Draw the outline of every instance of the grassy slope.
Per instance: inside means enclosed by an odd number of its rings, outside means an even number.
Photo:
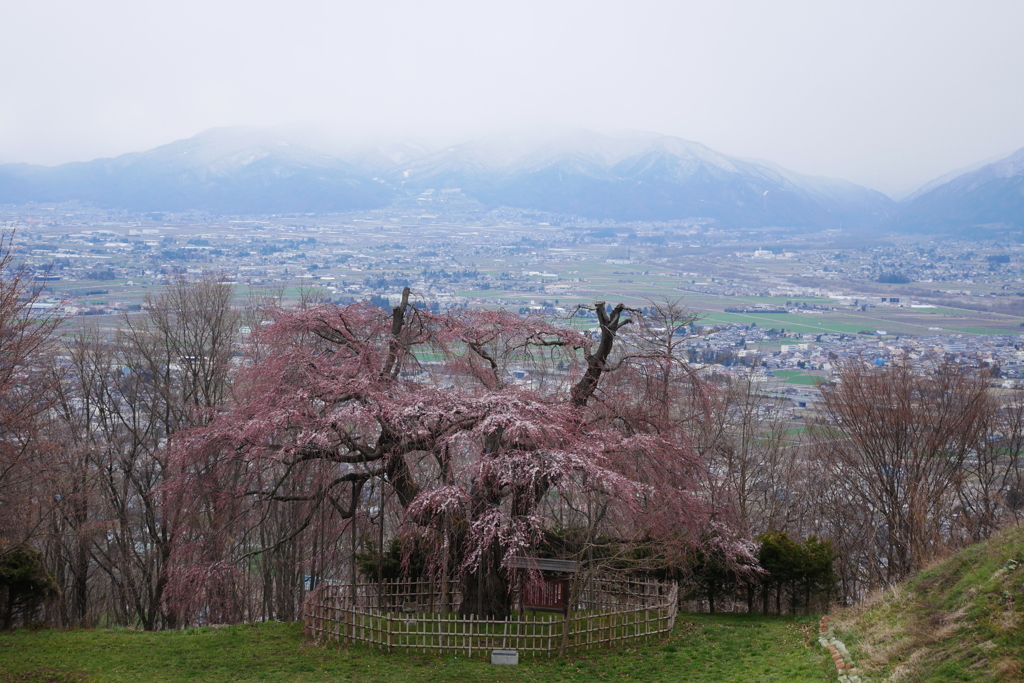
[[[879,595],[860,606],[840,612],[833,622],[837,637],[846,644],[859,667],[877,680],[926,682],[978,681],[1024,681],[1024,526],[1005,531],[987,542],[971,546],[906,583]]]
[[[519,667],[494,667],[480,658],[395,653],[390,655],[360,647],[321,647],[305,642],[299,624],[265,624],[157,633],[122,630],[16,632],[0,635],[0,682],[48,683],[145,681],[164,682],[191,681],[399,681],[403,682],[498,681],[502,682],[632,680],[657,682],[718,683],[798,683],[836,680],[826,655],[810,637],[817,631],[814,616],[791,619],[736,615],[682,615],[671,637],[632,648],[576,654],[564,659],[552,658],[526,659]]]

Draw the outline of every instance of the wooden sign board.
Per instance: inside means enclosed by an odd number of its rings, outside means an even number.
[[[526,585],[523,590],[522,604],[525,609],[537,611],[565,612],[568,606],[569,581],[561,579],[550,579],[546,578],[541,582],[537,582]]]

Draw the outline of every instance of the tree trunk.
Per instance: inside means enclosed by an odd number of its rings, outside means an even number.
[[[3,630],[11,630],[13,620],[14,596],[14,590],[8,585],[5,590],[6,594],[6,598],[3,621]]]
[[[462,600],[459,610],[460,616],[465,617],[473,614],[480,618],[491,618],[504,619],[511,614],[513,606],[506,574],[493,561],[493,553],[487,553],[487,557],[482,560],[476,572],[466,574],[462,580]]]
[[[88,545],[85,539],[79,538],[77,543],[73,583],[74,603],[73,612],[76,625],[82,628],[88,628],[88,581],[89,559]]]

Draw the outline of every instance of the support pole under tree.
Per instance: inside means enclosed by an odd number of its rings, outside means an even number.
[[[559,651],[559,656],[564,656],[568,647],[570,622],[571,624],[572,604],[578,591],[577,584],[579,574],[574,572],[572,580],[562,583],[568,588],[568,593],[565,597],[565,604],[563,610],[563,627],[562,640]]]
[[[383,609],[385,604],[384,595],[383,563],[384,555],[384,538],[385,534],[384,527],[385,513],[385,488],[382,480],[379,495],[379,509],[378,513],[379,521],[379,535],[377,576],[378,582],[378,608]]]
[[[447,528],[446,526],[443,531],[442,550],[441,596],[440,601],[441,601],[440,608],[442,613],[447,614],[449,607],[450,597],[449,592],[450,588],[449,583],[449,559],[448,555],[449,549],[448,545],[449,539]]]
[[[350,520],[350,590],[351,606],[354,610],[356,603],[356,563],[357,531],[356,527],[357,515],[356,510],[358,485],[353,481],[352,496],[352,514]]]

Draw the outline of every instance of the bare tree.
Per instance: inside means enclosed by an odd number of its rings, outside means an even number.
[[[52,336],[62,318],[51,309],[37,306],[41,289],[32,285],[30,270],[14,263],[13,233],[0,232],[0,538],[7,542],[0,553],[15,547],[31,538],[48,513],[52,501],[39,499],[34,495],[40,476],[48,465],[41,456],[47,450],[41,441],[45,436],[42,426],[53,398],[46,370],[50,362]]]
[[[951,503],[962,474],[983,430],[989,405],[986,381],[960,368],[946,365],[921,373],[905,363],[877,369],[855,359],[843,365],[839,382],[822,387],[825,420],[813,428],[815,463],[829,472],[852,505],[845,510],[866,531],[873,531],[877,550],[864,560],[876,584],[898,581],[955,545],[958,540],[951,535]]]
[[[990,393],[987,408],[981,416],[975,447],[966,457],[960,475],[955,481],[956,498],[963,541],[972,543],[986,539],[1009,520],[1018,518],[1022,506],[1021,455],[1024,450],[1024,401],[1018,394],[1005,399]]]
[[[162,488],[171,474],[167,444],[180,429],[205,423],[228,398],[238,317],[233,308],[231,287],[212,274],[197,281],[177,280],[158,296],[146,298],[146,313],[136,316],[125,315],[121,330],[108,342],[94,332],[85,331],[64,344],[63,362],[55,371],[60,380],[57,405],[60,424],[62,474],[50,484],[60,504],[52,525],[53,563],[74,597],[64,610],[70,623],[87,622],[89,583],[102,582],[106,600],[99,608],[121,623],[137,623],[148,629],[174,625],[177,616],[163,602],[180,513]]]
[[[799,492],[804,474],[799,457],[799,443],[789,434],[790,424],[779,402],[765,391],[764,383],[749,373],[725,378],[710,416],[696,433],[700,448],[707,452],[713,469],[723,483],[747,532],[755,536],[768,531],[798,531],[805,513]]]
[[[118,380],[114,347],[100,340],[98,329],[82,329],[65,341],[57,363],[52,368],[56,419],[50,426],[57,446],[49,455],[56,474],[48,480],[47,497],[56,500],[47,538],[47,562],[62,588],[57,605],[59,623],[83,627],[91,625],[96,615],[90,600],[90,585],[95,577],[92,546],[105,518],[99,465],[107,461],[108,451],[120,441],[108,407],[109,385]]]

